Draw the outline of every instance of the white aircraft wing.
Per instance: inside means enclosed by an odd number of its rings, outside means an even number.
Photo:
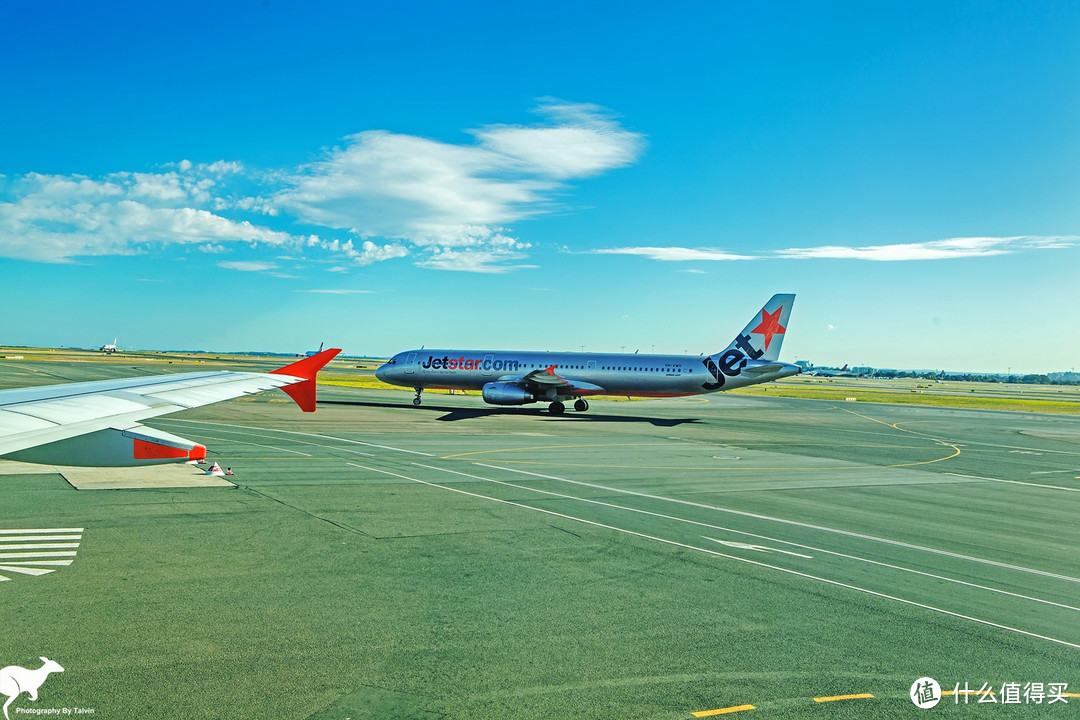
[[[128,466],[199,460],[206,457],[205,446],[137,423],[141,420],[280,387],[306,412],[315,411],[315,376],[340,351],[333,348],[267,373],[255,373],[227,371],[191,373],[77,383],[0,391],[0,459],[61,465]]]

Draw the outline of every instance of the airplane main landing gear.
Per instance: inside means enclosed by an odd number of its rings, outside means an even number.
[[[416,387],[415,390],[416,394],[412,402],[414,406],[421,406],[421,394],[424,388],[420,387]]]
[[[574,410],[580,412],[588,411],[589,405],[587,401],[579,398],[575,401],[574,406]]]
[[[565,410],[565,406],[562,402],[554,401],[549,404],[549,412],[553,415],[561,415]]]

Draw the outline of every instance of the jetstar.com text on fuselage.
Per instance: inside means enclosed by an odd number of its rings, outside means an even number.
[[[463,357],[453,359],[446,356],[440,358],[430,357],[420,367],[426,369],[507,371],[514,372],[519,370],[520,364],[518,360],[484,359],[467,359]]]

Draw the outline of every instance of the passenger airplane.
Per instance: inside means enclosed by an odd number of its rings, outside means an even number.
[[[101,347],[100,351],[106,354],[114,353],[118,351],[117,344],[117,340],[115,337],[112,344],[106,344]]]
[[[316,410],[316,374],[341,350],[333,348],[267,373],[252,373],[228,371],[188,373],[0,390],[0,459],[47,464],[112,467],[149,465],[205,459],[206,446],[140,424],[136,421],[279,387],[307,413]]]
[[[838,370],[828,370],[824,369],[820,370],[812,367],[808,370],[808,374],[812,376],[818,376],[832,378],[854,378],[861,377],[861,375],[850,370],[848,364],[846,364]]]
[[[481,390],[485,402],[498,405],[519,405],[547,400],[551,414],[562,414],[567,400],[574,400],[574,410],[588,410],[586,397],[599,394],[653,397],[669,397],[702,394],[770,381],[802,372],[799,366],[777,362],[795,295],[791,294],[775,294],[725,349],[711,356],[522,352],[507,351],[409,350],[397,354],[376,371],[376,377],[387,383],[415,388],[414,405],[421,405],[421,394],[424,388]]]

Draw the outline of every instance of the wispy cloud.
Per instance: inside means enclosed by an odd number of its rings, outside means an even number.
[[[219,267],[226,269],[247,272],[263,272],[279,268],[275,263],[260,261],[224,261],[217,263]]]
[[[595,254],[619,254],[639,256],[658,261],[726,261],[768,259],[849,259],[886,262],[893,261],[934,260],[991,256],[1015,253],[1027,250],[1058,249],[1080,246],[1080,236],[1013,236],[1009,237],[979,237],[957,238],[916,243],[857,246],[832,245],[801,248],[790,248],[749,255],[734,254],[720,249],[673,247],[629,247],[594,250]]]
[[[734,254],[719,249],[697,248],[645,246],[647,247],[627,247],[594,250],[594,254],[615,254],[640,256],[659,261],[718,261],[753,260],[753,256]]]
[[[837,246],[824,246],[809,248],[792,248],[775,252],[778,257],[800,259],[814,259],[819,258],[882,261],[932,260],[988,256],[1008,254],[1030,249],[1070,248],[1080,242],[1080,238],[1073,236],[1040,237],[1036,236],[1015,236],[1011,237],[979,237],[957,238],[926,242],[853,247]]]

